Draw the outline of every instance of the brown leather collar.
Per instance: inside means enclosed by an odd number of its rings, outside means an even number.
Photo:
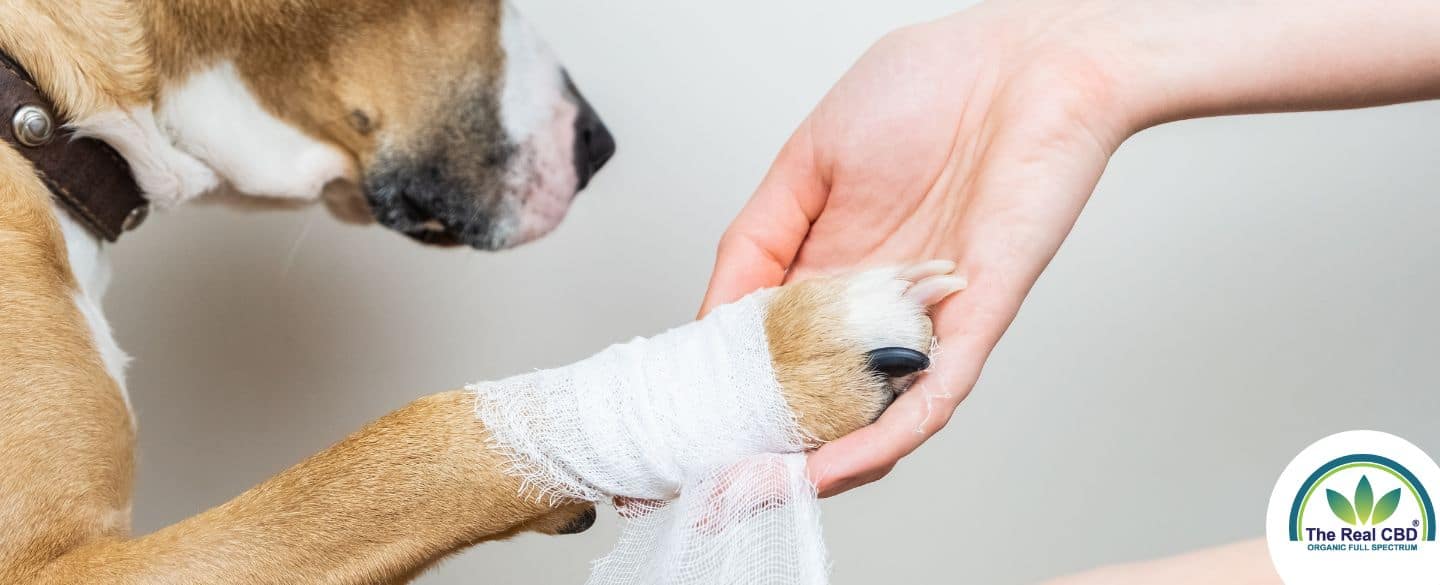
[[[0,51],[0,117],[0,138],[33,163],[37,174],[56,198],[93,232],[108,241],[115,242],[122,233],[138,226],[148,214],[149,206],[124,159],[110,146],[99,140],[74,136],[74,131],[55,118],[53,105],[36,86],[26,71],[7,55]]]

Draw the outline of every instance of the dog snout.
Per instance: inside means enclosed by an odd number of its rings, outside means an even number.
[[[593,107],[574,86],[568,75],[566,75],[566,84],[578,108],[574,124],[575,135],[573,160],[577,177],[577,191],[584,188],[593,177],[615,153],[616,147],[614,138]]]

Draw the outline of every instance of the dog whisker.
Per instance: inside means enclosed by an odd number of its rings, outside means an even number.
[[[285,258],[282,263],[278,276],[279,280],[284,281],[288,276],[295,263],[299,251],[306,238],[314,220],[315,213],[307,213],[301,227],[287,253]]]

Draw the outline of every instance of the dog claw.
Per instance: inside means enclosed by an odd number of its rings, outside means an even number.
[[[929,358],[923,353],[912,349],[901,347],[889,347],[873,350],[868,353],[868,366],[871,371],[895,378],[906,376],[927,369],[930,364]]]
[[[594,525],[597,518],[597,513],[594,507],[590,507],[557,531],[557,534],[565,535],[582,533]]]
[[[931,260],[909,266],[901,270],[897,276],[902,280],[917,282],[929,277],[938,276],[952,273],[956,268],[956,263],[949,260]]]
[[[931,276],[916,283],[905,293],[907,297],[924,306],[928,307],[938,303],[953,294],[965,288],[968,284],[967,279],[961,276],[947,274],[942,276]]]

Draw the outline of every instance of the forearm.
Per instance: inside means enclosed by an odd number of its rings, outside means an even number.
[[[985,20],[985,26],[1009,30],[1011,44],[1033,60],[1074,64],[1078,56],[1105,73],[1109,102],[1120,111],[1114,116],[1132,132],[1167,121],[1215,115],[1352,108],[1440,98],[1440,3],[1433,0],[1394,0],[1380,3],[1357,0],[1089,0],[1083,1],[1021,0],[980,5],[974,13],[960,13],[953,20]]]
[[[1134,31],[1138,52],[1131,66],[1137,79],[1148,80],[1136,89],[1156,97],[1142,121],[1153,123],[1209,115],[1362,107],[1440,97],[1440,2],[1429,0],[1395,0],[1384,2],[1345,0],[1265,0],[1222,2],[1181,1],[1169,2],[1136,2],[1136,9],[1149,11],[1156,27],[1141,27]]]

